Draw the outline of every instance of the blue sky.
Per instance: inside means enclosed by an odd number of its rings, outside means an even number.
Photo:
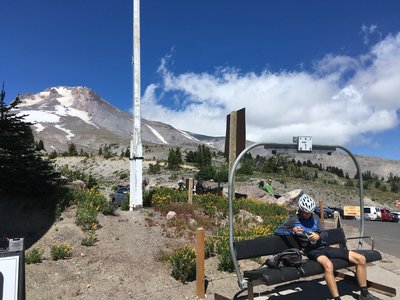
[[[264,0],[241,1],[237,0],[141,0],[142,117],[168,123],[180,129],[215,136],[222,136],[225,132],[225,116],[231,112],[246,107],[247,138],[254,141],[291,143],[292,136],[311,135],[316,144],[333,144],[345,146],[357,154],[400,160],[400,2],[395,0],[377,1]],[[92,89],[101,97],[123,111],[132,112],[132,1],[90,0],[0,0],[0,81],[5,81],[8,101],[20,93],[36,93],[52,86],[85,86]]]

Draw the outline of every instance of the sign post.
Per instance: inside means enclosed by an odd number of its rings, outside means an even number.
[[[344,216],[349,216],[360,217],[361,213],[360,212],[360,206],[344,206]]]
[[[0,251],[0,299],[15,300],[25,300],[25,272],[24,249],[24,238],[16,238],[14,239],[10,239],[8,249]]]

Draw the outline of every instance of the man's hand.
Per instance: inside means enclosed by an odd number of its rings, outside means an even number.
[[[315,242],[320,239],[320,235],[318,233],[314,232],[310,232],[308,233],[307,234],[307,235],[309,239],[310,240],[314,242]]]
[[[294,226],[292,232],[293,230],[293,234],[298,234],[303,232],[303,228],[299,226]]]

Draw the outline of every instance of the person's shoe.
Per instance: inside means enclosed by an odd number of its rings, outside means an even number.
[[[361,300],[381,300],[381,299],[377,297],[370,293],[369,293],[365,296],[360,295],[359,298]]]

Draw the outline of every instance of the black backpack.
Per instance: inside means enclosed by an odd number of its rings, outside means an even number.
[[[267,259],[265,263],[268,267],[273,268],[279,269],[286,266],[290,266],[298,268],[300,268],[302,264],[302,254],[300,250],[296,248],[289,248]]]

